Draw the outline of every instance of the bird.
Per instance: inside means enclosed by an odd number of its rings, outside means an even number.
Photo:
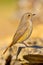
[[[7,47],[3,53],[4,55],[7,50],[18,42],[22,42],[29,38],[32,32],[33,27],[32,23],[32,19],[35,14],[34,14],[27,12],[26,14],[25,12],[21,18],[21,21],[20,22],[17,30],[13,37],[11,44]]]

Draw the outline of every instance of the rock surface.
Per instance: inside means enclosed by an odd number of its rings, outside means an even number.
[[[8,62],[6,62],[6,59],[9,60],[8,58],[10,54],[13,57],[10,60],[12,60],[10,61],[10,65],[23,65],[24,64],[28,65],[30,63],[30,60],[31,62],[35,63],[35,62],[38,62],[39,63],[39,62],[43,62],[43,48],[38,48],[36,47],[35,49],[34,47],[25,47],[25,45],[23,43],[17,43],[16,45],[11,47],[10,49],[9,48],[5,55],[1,56],[1,58],[0,58],[0,65],[5,65],[5,64],[7,65],[6,63]],[[25,44],[27,44],[28,46],[40,46],[43,47],[43,40],[42,39],[33,39],[31,40],[31,39],[24,41]],[[19,47],[22,47],[22,50],[20,52],[18,56],[18,58],[17,58],[18,60],[16,60],[16,55],[17,55],[17,52]],[[3,61],[1,62],[1,61]],[[2,63],[2,62],[4,62]]]

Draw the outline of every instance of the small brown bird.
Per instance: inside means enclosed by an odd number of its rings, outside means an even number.
[[[6,48],[6,49],[3,54],[5,54],[5,52],[8,51],[6,50],[12,46],[18,42],[21,42],[25,40],[29,37],[30,37],[30,36],[32,32],[32,16],[35,14],[29,13],[25,13],[22,17],[20,23],[16,32],[13,38],[13,40],[9,46],[8,47],[8,48]]]

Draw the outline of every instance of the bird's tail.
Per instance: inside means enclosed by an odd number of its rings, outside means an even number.
[[[6,51],[7,51],[9,47],[7,47],[5,51],[3,53],[4,55]]]
[[[6,50],[2,53],[5,54],[8,49],[14,44],[12,43],[5,49]]]

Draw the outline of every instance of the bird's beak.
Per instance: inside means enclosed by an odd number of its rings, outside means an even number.
[[[34,16],[37,14],[32,14]]]

